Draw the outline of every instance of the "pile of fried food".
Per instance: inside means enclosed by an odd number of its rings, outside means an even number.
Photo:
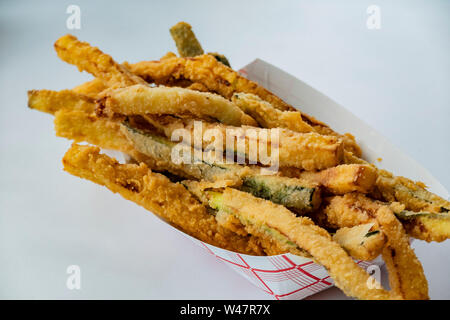
[[[410,237],[428,241],[443,241],[450,236],[450,203],[427,190],[424,185],[379,169],[361,158],[361,150],[351,134],[338,134],[325,124],[297,110],[264,88],[242,76],[230,68],[228,60],[221,54],[205,54],[188,24],[181,22],[170,29],[180,55],[169,53],[159,60],[119,64],[108,55],[71,35],[62,36],[55,44],[56,53],[64,61],[92,74],[95,78],[70,90],[33,90],[28,92],[28,104],[30,108],[53,114],[56,135],[79,142],[86,142],[95,146],[73,144],[63,158],[64,169],[72,174],[104,186],[160,216],[173,226],[202,241],[231,251],[253,255],[274,255],[288,252],[310,258],[325,267],[337,286],[347,295],[361,299],[428,299],[428,285],[421,265],[409,243]],[[219,164],[203,160],[188,164],[171,162],[171,153],[175,145],[170,136],[178,128],[193,132],[195,120],[201,120],[204,128],[212,128],[222,132],[227,129],[251,129],[268,134],[275,129],[279,130],[279,173],[272,175],[260,174],[260,164]],[[389,272],[390,291],[380,287],[368,288],[369,274],[356,264],[354,260],[372,260],[380,255],[383,259]],[[130,161],[124,164],[99,152],[100,148],[116,150],[129,155]]]

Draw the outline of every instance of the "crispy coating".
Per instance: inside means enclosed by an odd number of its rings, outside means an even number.
[[[295,111],[282,111],[273,107],[272,105],[253,94],[245,93],[235,93],[232,97],[232,102],[234,103],[245,112],[253,117],[258,123],[258,124],[264,128],[285,128],[293,131],[302,133],[315,132],[313,127],[303,120],[301,112]]]
[[[66,62],[77,66],[80,71],[86,71],[90,73],[94,76],[101,79],[107,87],[114,88],[124,87],[136,84],[147,84],[144,80],[133,74],[125,67],[117,63],[108,55],[104,53],[96,47],[91,46],[85,42],[81,42],[75,37],[68,34],[58,39],[54,45],[56,52],[61,59]]]
[[[104,100],[101,101],[98,113],[111,115],[115,114],[132,115],[159,114],[166,114],[185,115],[190,114],[199,117],[216,119],[224,123],[237,126],[244,125],[257,125],[254,120],[229,101],[218,95],[181,88],[169,87],[151,87],[144,85],[135,85],[108,92]]]
[[[170,52],[168,52],[163,56],[159,59],[162,60],[168,59],[172,58],[176,58],[178,56],[174,53],[169,51]]]
[[[133,147],[125,136],[120,132],[120,124],[104,119],[96,117],[95,114],[88,114],[82,111],[76,111],[61,110],[56,112],[54,121],[56,134],[58,136],[73,140],[76,142],[87,142],[94,144],[103,148],[116,150],[128,153],[132,153]]]
[[[219,210],[215,212],[216,221],[222,226],[238,234],[243,235],[251,234],[253,237],[257,238],[259,243],[267,255],[276,255],[286,253],[290,253],[301,256],[312,257],[306,252],[298,248],[294,243],[283,241],[274,236],[274,234],[259,226],[255,226],[250,224],[243,224],[239,218],[236,215],[230,214],[224,210]],[[182,182],[194,196],[200,200],[204,205],[209,205],[209,194],[204,190],[221,189],[228,187],[235,187],[235,181],[225,180],[215,182],[199,181],[193,181],[187,180]]]
[[[341,135],[335,132],[325,124],[308,115],[304,114],[297,110],[293,111],[281,111],[277,109],[268,102],[263,100],[254,94],[244,93],[235,93],[231,100],[243,110],[254,118],[262,127],[269,128],[286,128],[298,132],[316,132],[323,135],[330,135],[339,137],[343,140],[345,149],[353,154],[360,157],[362,153],[360,148],[357,144],[354,137],[348,133]]]
[[[388,244],[383,251],[383,258],[389,272],[390,285],[393,290],[399,294],[405,299],[410,300],[418,300],[429,299],[428,292],[428,284],[421,264],[409,244],[409,239],[406,234],[401,223],[395,217],[392,211],[386,206],[382,206],[375,212],[375,216],[380,225],[381,229],[387,237]]]
[[[335,196],[336,201],[332,201],[328,207],[328,212],[334,212],[335,216],[340,211],[345,218],[341,218],[341,222],[352,223],[355,225],[376,221],[387,239],[387,245],[383,250],[382,254],[389,272],[389,279],[392,290],[404,299],[428,299],[428,285],[421,265],[409,243],[409,239],[402,225],[389,206],[368,198],[361,194],[356,193],[352,193],[341,196]]]
[[[87,113],[94,113],[96,105],[93,99],[85,95],[77,93],[71,90],[54,91],[50,90],[30,90],[28,93],[28,106],[29,108],[52,114],[61,109],[83,111]]]
[[[173,183],[163,175],[154,173],[144,164],[137,165],[133,164],[120,164],[115,160],[99,153],[99,148],[74,144],[63,157],[64,170],[72,174],[105,186],[112,191],[121,195],[125,198],[134,202],[155,213],[174,226],[186,233],[195,237],[200,240],[226,249],[253,255],[262,253],[261,249],[255,242],[248,237],[239,236],[218,225],[214,217],[207,212],[206,208],[197,201],[181,184]]]
[[[340,195],[356,191],[363,193],[369,193],[375,185],[377,177],[377,171],[373,166],[358,164],[349,164],[347,165],[341,165],[317,172],[308,172],[306,171],[299,173],[299,177],[308,180],[313,181],[325,187],[331,192],[335,194]]]
[[[198,83],[193,83],[188,86],[187,85],[187,89],[203,92],[208,92],[208,89],[203,84],[196,82]]]
[[[191,133],[191,143],[194,147],[194,138],[198,133],[202,134],[208,131],[213,133],[222,137],[222,150],[227,150],[227,140],[230,132],[235,132],[238,137],[242,138],[243,145],[239,149],[233,142],[233,150],[249,159],[250,153],[254,161],[260,162],[260,155],[255,148],[261,143],[267,146],[268,152],[273,152],[272,145],[276,145],[278,162],[281,167],[290,166],[300,168],[307,170],[316,170],[335,166],[343,161],[343,148],[342,141],[333,136],[324,136],[313,132],[304,134],[284,129],[267,129],[247,126],[237,127],[217,123],[203,122],[197,122],[192,119],[181,119],[169,116],[146,116],[145,118],[162,133],[168,138],[172,137],[175,130],[184,129]],[[212,143],[210,139],[204,136],[201,142],[204,150]],[[270,140],[273,132],[277,138],[275,141]]]
[[[330,275],[334,280],[336,285],[348,295],[362,299],[394,299],[399,298],[395,293],[389,292],[383,289],[369,289],[367,285],[370,276],[364,270],[357,266],[350,256],[335,242],[333,241],[325,230],[313,224],[312,221],[304,217],[297,217],[283,206],[277,205],[269,201],[256,198],[244,192],[229,188],[226,188],[223,193],[223,200],[226,205],[234,210],[239,211],[241,215],[259,225],[267,225],[277,230],[293,241],[301,248],[305,250],[313,256],[314,260],[323,265],[328,271]]]
[[[442,213],[424,212],[415,212],[404,210],[404,205],[396,206],[394,202],[390,206],[402,223],[408,234],[418,239],[430,242],[432,241],[441,242],[450,238],[450,214],[447,212]]]
[[[138,162],[144,162],[150,169],[162,171],[167,170],[164,166],[153,158],[145,155],[137,151],[121,130],[121,126],[119,123],[102,118],[98,118],[95,114],[91,114],[78,110],[67,110],[63,109],[56,112],[54,122],[56,135],[62,137],[79,142],[87,142],[105,149],[110,149],[120,151],[129,155]]]
[[[150,83],[165,84],[181,79],[186,79],[193,82],[199,82],[206,86],[210,92],[215,92],[230,100],[234,92],[241,92],[252,93],[269,102],[276,108],[282,110],[295,110],[294,108],[275,95],[256,83],[245,78],[240,75],[235,71],[218,61],[212,55],[206,54],[190,58],[176,58],[166,59],[162,61],[145,61],[132,64],[124,64],[135,74],[141,77]]]
[[[61,110],[56,112],[54,122],[56,135],[62,137],[79,142],[87,142],[93,144],[102,148],[115,150],[123,152],[129,155],[136,161],[145,163],[150,169],[158,171],[168,171],[174,174],[188,178],[191,176],[185,172],[187,170],[182,170],[173,163],[170,159],[170,154],[160,158],[151,157],[138,151],[128,138],[120,123],[97,117],[95,114],[90,114],[80,111]],[[201,173],[197,176],[201,179]]]
[[[407,231],[409,235],[421,240],[429,242],[435,241],[436,242],[441,242],[446,240],[450,238],[450,217],[444,220],[430,218],[425,216],[409,220],[402,220],[403,225]]]
[[[397,201],[405,205],[407,210],[418,211],[426,211],[439,213],[442,212],[448,212],[450,209],[450,202],[426,190],[424,184],[420,182],[415,182],[406,178],[398,176],[394,176],[390,173],[384,170],[379,170],[380,173],[376,183],[378,191],[382,194],[383,198],[390,202]]]
[[[191,25],[185,22],[180,22],[170,28],[170,33],[172,37],[175,42],[176,46],[181,57],[192,57],[204,54],[204,52],[192,29]]]
[[[77,93],[83,94],[91,98],[95,99],[99,98],[99,97],[103,91],[107,90],[108,88],[100,78],[95,78],[92,80],[84,83],[73,88],[72,90]]]
[[[328,204],[324,207],[323,212],[326,216],[327,222],[329,226],[336,229],[346,227],[350,228],[359,225],[373,222],[373,218],[368,214],[368,212],[359,206],[354,205],[355,197],[353,194],[346,194],[342,196],[336,196],[325,199]]]
[[[381,254],[386,242],[386,238],[381,230],[373,230],[371,233],[370,231],[376,223],[370,223],[358,225],[350,228],[346,227],[338,229],[333,236],[333,240],[340,244],[352,257],[359,260],[368,261],[373,260]]]

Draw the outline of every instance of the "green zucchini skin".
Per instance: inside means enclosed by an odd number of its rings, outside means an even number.
[[[317,208],[320,204],[319,188],[306,184],[295,184],[291,185],[285,182],[283,177],[273,176],[247,176],[243,178],[243,183],[240,189],[250,193],[256,197],[262,198],[287,207],[301,213],[311,212]],[[319,197],[319,201],[315,198]]]
[[[422,217],[433,219],[445,219],[450,220],[450,215],[446,213],[423,212],[415,212],[407,210],[404,210],[397,213],[395,213],[398,218],[402,220],[409,220],[416,219]]]

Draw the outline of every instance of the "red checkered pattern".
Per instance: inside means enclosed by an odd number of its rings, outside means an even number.
[[[310,259],[290,254],[289,253],[275,256],[250,256],[229,251],[210,245],[195,239],[188,236],[192,240],[206,249],[210,253],[226,264],[258,287],[278,300],[285,299],[302,299],[333,286],[333,281],[329,276],[325,268],[320,265],[315,263]],[[366,269],[372,263],[359,260],[358,264]]]

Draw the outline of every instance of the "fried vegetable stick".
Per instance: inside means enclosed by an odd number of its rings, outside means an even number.
[[[378,190],[382,195],[384,199],[391,202],[396,201],[400,202],[405,205],[407,210],[418,211],[426,211],[438,213],[445,213],[450,211],[450,202],[426,190],[424,183],[416,182],[416,183],[409,179],[399,176],[395,176],[384,170],[379,170],[379,177],[376,184]]]
[[[264,128],[285,128],[293,131],[302,133],[315,132],[315,129],[303,119],[301,112],[295,111],[282,111],[274,107],[268,102],[263,100],[254,94],[244,93],[235,93],[232,97],[232,102],[234,103],[246,113],[252,116],[258,123],[258,124]]]
[[[190,163],[177,163],[171,160],[173,149],[177,144],[163,137],[158,136],[151,132],[140,129],[136,127],[132,127],[129,123],[125,122],[123,126],[123,131],[138,152],[144,154],[155,161],[158,167],[177,175],[190,179],[202,179],[210,181],[228,180],[233,181],[234,186],[239,187],[255,196],[270,200],[276,203],[282,204],[294,210],[298,213],[304,213],[312,211],[318,208],[321,202],[320,189],[313,183],[307,182],[299,179],[275,176],[261,175],[258,170],[254,167],[241,166],[236,164],[219,164],[205,160],[209,158],[205,153],[201,154],[202,160],[196,161],[197,154],[191,149],[190,156]]]
[[[133,146],[129,142],[126,136],[121,133],[120,129],[120,125],[121,124],[97,117],[93,114],[88,114],[82,111],[76,111],[60,110],[55,113],[55,117],[54,121],[56,134],[58,136],[73,140],[76,142],[87,142],[101,147],[107,149],[111,149],[124,152],[133,155]]]
[[[72,90],[77,93],[83,94],[94,99],[95,99],[99,98],[101,93],[106,90],[108,89],[108,88],[101,79],[97,78],[95,78],[92,80],[84,83],[73,88]]]
[[[387,239],[387,245],[383,250],[382,254],[388,268],[391,288],[405,299],[428,299],[428,285],[421,265],[414,253],[409,244],[409,239],[402,225],[389,206],[370,199],[361,194],[356,193],[352,193],[341,196],[337,196],[333,199],[325,210],[328,217],[334,217],[337,222],[343,225],[347,223],[349,227],[374,221],[378,222],[380,230],[383,232]]]
[[[167,137],[172,137],[175,130],[183,129],[189,131],[192,138],[198,134],[202,135],[207,132],[213,133],[222,137],[222,150],[227,150],[227,138],[235,139],[229,134],[233,133],[241,139],[243,143],[242,147],[236,147],[233,141],[233,148],[232,152],[236,152],[249,159],[250,150],[253,146],[257,146],[261,143],[267,146],[268,151],[272,151],[270,146],[275,145],[277,149],[279,167],[291,166],[308,170],[314,170],[328,167],[332,167],[342,162],[344,153],[342,141],[338,138],[333,136],[324,136],[312,132],[304,134],[284,129],[266,129],[247,126],[237,127],[225,125],[217,123],[204,122],[200,122],[193,119],[181,119],[170,116],[157,116],[152,115],[144,117],[148,121]],[[254,147],[252,154],[253,160],[258,162],[260,156]],[[208,138],[203,138],[202,145],[203,149],[207,148],[211,142]],[[272,133],[276,134],[276,141],[271,141]],[[192,147],[194,145],[194,139],[190,139]]]
[[[181,57],[193,57],[205,54],[201,46],[192,29],[191,25],[185,22],[180,22],[170,28],[170,32],[173,39],[177,47],[179,53]],[[231,66],[228,60],[223,54],[215,53],[207,53],[213,56],[218,61],[229,67]]]
[[[96,77],[101,79],[107,87],[113,88],[117,88],[129,86],[136,84],[147,84],[143,79],[133,74],[125,67],[116,62],[108,55],[104,53],[96,47],[92,47],[88,43],[79,41],[76,37],[68,34],[58,39],[54,45],[56,52],[61,59],[66,62],[77,66],[80,71],[87,71]]]
[[[252,93],[269,102],[276,108],[282,110],[295,110],[294,108],[275,95],[256,83],[241,76],[235,71],[218,61],[212,55],[206,54],[200,56],[185,58],[178,58],[166,59],[162,61],[144,61],[133,64],[123,63],[132,72],[150,83],[163,84],[179,79],[187,79],[193,82],[199,82],[206,86],[210,92],[215,92],[221,95],[227,99],[231,99],[234,92],[243,92]]]
[[[345,165],[341,165],[317,172],[312,172],[304,171],[299,173],[298,177],[306,180],[313,181],[323,186],[333,193],[339,195],[356,191],[363,193],[367,193],[371,192],[375,185],[378,176],[377,171],[373,166],[360,164],[347,164]]]
[[[54,114],[55,118],[54,120],[56,135],[79,142],[83,141],[88,142],[107,149],[112,149],[124,152],[145,161],[147,165],[154,164],[151,159],[138,153],[129,142],[127,138],[120,130],[120,124],[103,118],[99,118],[94,114],[95,104],[93,99],[81,94],[76,93],[71,90],[54,91],[46,90],[33,90],[28,93],[29,99],[28,103],[29,107],[47,113]]]
[[[222,190],[205,190],[206,195],[201,197],[208,199],[208,205],[214,209],[233,216],[243,224],[248,232],[263,233],[270,233],[280,241],[288,241],[293,243],[310,254],[317,263],[321,264],[326,268],[338,287],[346,294],[361,299],[397,299],[397,295],[382,289],[369,289],[367,285],[370,276],[354,262],[350,256],[335,242],[331,238],[325,230],[313,224],[311,220],[305,217],[297,217],[283,206],[277,205],[269,201],[256,198],[247,193],[230,188],[226,188]]]
[[[392,211],[386,206],[381,206],[375,213],[376,218],[380,225],[381,229],[388,239],[388,244],[384,249],[382,255],[389,272],[389,280],[391,288],[396,292],[404,297],[404,299],[410,300],[429,299],[428,292],[428,284],[424,274],[422,265],[417,258],[409,244],[409,239],[400,222],[395,217]]]
[[[185,22],[180,22],[170,28],[170,33],[172,37],[175,42],[176,46],[181,57],[192,57],[204,54],[204,52],[192,29],[191,25]]]
[[[342,138],[344,142],[344,148],[348,151],[357,156],[361,156],[362,153],[353,136],[347,133],[343,135],[341,135],[335,132],[325,124],[308,115],[304,114],[297,110],[293,111],[282,111],[277,109],[268,102],[253,94],[247,93],[235,93],[232,97],[232,101],[245,112],[252,116],[262,127],[269,128],[286,128],[298,132],[316,132],[323,135],[333,135]]]
[[[29,108],[52,114],[61,109],[74,110],[79,110],[88,113],[93,113],[96,107],[95,102],[92,98],[75,92],[71,90],[54,91],[48,90],[30,90],[28,93],[28,106]]]
[[[128,115],[162,114],[191,115],[205,118],[212,118],[224,123],[237,126],[246,125],[257,125],[254,120],[229,101],[218,95],[181,88],[169,87],[151,87],[144,85],[135,85],[108,92],[105,97],[100,103],[98,113],[111,115],[115,114]]]
[[[429,242],[434,241],[441,242],[450,238],[450,214],[446,213],[419,212],[415,212],[406,210],[396,211],[393,209],[394,212],[401,221],[408,234],[415,238]]]
[[[181,184],[173,183],[165,176],[151,171],[145,164],[119,164],[116,160],[104,155],[99,154],[100,149],[96,147],[82,146],[74,144],[65,155],[63,159],[64,170],[74,175],[97,183],[151,211],[182,231],[200,240],[229,250],[250,254],[262,254],[262,250],[251,238],[239,236],[218,225],[213,217],[207,211]]]
[[[333,236],[333,240],[340,244],[352,257],[359,260],[368,261],[373,260],[381,254],[386,242],[386,238],[380,230],[370,230],[374,227],[375,223],[368,223],[355,226],[350,228],[346,227],[338,229]]]

